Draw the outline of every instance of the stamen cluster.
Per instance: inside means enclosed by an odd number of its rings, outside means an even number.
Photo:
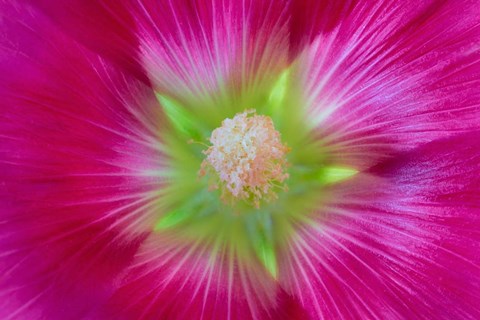
[[[200,176],[210,175],[210,189],[220,189],[222,193],[222,200],[232,203],[240,199],[251,203],[258,209],[262,199],[268,201],[278,198],[275,191],[279,188],[285,190],[287,186],[282,183],[289,177],[285,171],[287,166],[286,155],[289,151],[288,147],[282,144],[279,133],[274,127],[272,119],[267,116],[257,115],[255,110],[251,109],[236,115],[231,119],[226,119],[222,122],[222,126],[214,130],[210,138],[211,146],[204,153],[206,157],[201,166]]]

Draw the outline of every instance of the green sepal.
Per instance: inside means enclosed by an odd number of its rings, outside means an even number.
[[[268,241],[262,241],[257,244],[256,248],[257,250],[257,254],[260,260],[266,269],[271,275],[275,280],[277,277],[277,260],[275,250],[272,242]]]
[[[279,107],[282,103],[283,102],[288,90],[288,84],[290,75],[290,71],[291,70],[287,69],[281,73],[280,76],[272,88],[270,92],[269,99],[269,103],[274,107]]]
[[[323,168],[323,169],[320,174],[320,178],[324,184],[332,184],[342,182],[351,178],[357,174],[358,172],[359,171],[349,167],[342,167],[331,166]]]
[[[278,273],[278,265],[276,251],[275,242],[273,238],[273,229],[272,222],[271,218],[269,214],[265,214],[258,213],[258,219],[255,228],[254,232],[252,232],[252,243],[257,257],[262,264],[271,276],[275,279],[277,279]]]
[[[194,117],[177,101],[169,97],[167,97],[158,93],[155,93],[157,98],[164,110],[173,127],[180,132],[188,136],[193,137],[197,135],[197,130]]]
[[[178,225],[184,221],[189,217],[188,211],[179,210],[175,210],[165,215],[155,224],[154,231],[158,231],[168,229],[174,227]]]

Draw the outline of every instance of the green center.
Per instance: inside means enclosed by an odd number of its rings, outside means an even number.
[[[313,133],[314,128],[309,127],[305,110],[298,106],[305,105],[301,92],[300,84],[292,80],[288,69],[273,83],[238,92],[232,88],[201,97],[182,97],[182,100],[157,94],[158,100],[164,109],[168,123],[160,135],[168,161],[168,169],[160,173],[166,185],[160,192],[159,201],[162,212],[158,213],[157,223],[154,228],[156,232],[172,233],[178,241],[194,244],[202,243],[210,246],[209,254],[214,255],[226,247],[235,252],[236,257],[261,266],[275,279],[278,275],[277,255],[293,236],[299,223],[306,223],[311,213],[321,207],[329,195],[327,191],[330,184],[340,182],[354,175],[357,171],[352,168],[335,166],[329,155],[328,149]],[[222,182],[241,181],[243,190],[254,190],[247,174],[239,178],[218,178],[226,167],[211,165],[221,154],[220,149],[207,149],[222,145],[220,140],[212,143],[211,137],[215,130],[224,126],[222,122],[244,112],[248,107],[255,107],[257,114],[271,120],[282,141],[291,151],[277,158],[268,158],[268,153],[261,154],[266,164],[262,170],[273,164],[288,163],[288,167],[282,167],[282,174],[288,174],[288,192],[275,192],[275,201],[266,201],[260,205],[255,205],[256,197],[247,192],[244,201],[225,201],[221,190],[211,192],[212,187],[211,174],[199,175],[199,169],[203,167],[214,168],[219,189]],[[251,181],[262,183],[283,182],[282,176],[271,174]],[[240,156],[224,153],[238,165]],[[215,152],[215,159],[205,165],[206,157]],[[276,135],[267,130],[271,137]],[[276,145],[276,139],[269,147]],[[238,139],[232,134],[231,140]],[[258,143],[252,140],[251,145]]]

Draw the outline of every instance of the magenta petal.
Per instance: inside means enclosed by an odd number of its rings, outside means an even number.
[[[325,0],[321,1],[315,0],[292,0],[290,3],[290,12],[291,16],[290,21],[290,50],[293,57],[297,55],[299,51],[303,49],[305,45],[309,44],[321,33],[326,33],[330,32],[350,15],[359,1],[357,0]]]
[[[329,319],[478,319],[480,315],[478,300],[480,296],[480,258],[478,251],[480,240],[478,229],[480,222],[480,151],[479,147],[480,133],[472,133],[430,143],[373,169],[362,177],[335,189],[336,198],[313,217],[311,222],[304,225],[283,257],[281,269],[282,282],[289,292],[299,297],[313,318],[323,317]]]
[[[360,165],[371,165],[396,152],[414,148],[420,144],[453,134],[480,128],[480,97],[477,83],[480,72],[480,52],[477,47],[480,40],[480,6],[478,1],[403,1],[399,2],[375,1],[358,2],[350,14],[346,15],[332,30],[319,34],[303,57],[302,63],[307,79],[307,98],[310,115],[321,136],[343,160]]]
[[[144,65],[157,89],[181,100],[193,94],[197,97],[214,93],[219,95],[232,88],[237,92],[241,90],[251,90],[261,85],[264,80],[276,75],[286,66],[288,57],[288,34],[289,8],[284,1],[269,0],[265,1],[225,1],[221,0],[207,1],[200,0],[188,1],[146,0],[131,5],[131,9],[135,14]]]
[[[162,157],[153,143],[162,115],[150,88],[90,52],[63,35],[32,8],[23,6],[17,9],[13,6],[1,4],[1,8],[0,105],[0,275],[0,319],[70,319],[81,318],[104,301],[114,288],[114,281],[131,261],[146,233],[145,222],[149,200],[146,195],[159,185],[158,181],[140,173],[161,165]]]
[[[90,49],[101,55],[105,58],[115,63],[116,67],[120,67],[136,76],[143,81],[148,82],[138,57],[138,40],[137,38],[134,18],[126,8],[123,1],[108,0],[98,1],[70,0],[61,1],[49,0],[26,0],[39,9],[55,23],[62,31],[70,36]]]
[[[141,249],[118,290],[97,317],[104,319],[212,319],[293,319],[307,315],[295,298],[286,294],[260,266],[252,261],[247,263],[236,258],[235,253],[225,246],[212,250],[211,244],[202,243],[181,243],[174,234],[166,235],[153,235]]]

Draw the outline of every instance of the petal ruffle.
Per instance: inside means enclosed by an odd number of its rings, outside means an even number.
[[[384,164],[373,168],[355,181],[331,191],[334,199],[307,221],[302,222],[297,235],[292,241],[289,249],[281,255],[280,280],[286,291],[298,297],[313,318],[343,319],[476,319],[480,317],[478,302],[480,295],[480,258],[478,251],[480,240],[478,229],[480,222],[480,151],[479,147],[480,133],[471,133],[433,142]]]
[[[152,90],[66,37],[30,6],[1,3],[0,76],[0,254],[1,258],[0,271],[0,319],[52,319],[79,318],[86,315],[104,301],[114,288],[114,280],[130,262],[147,231],[146,213],[152,210],[155,191],[161,184],[160,179],[144,174],[162,167],[162,158],[156,133],[162,122],[162,116]]]
[[[361,166],[369,166],[397,152],[414,148],[420,144],[460,132],[479,129],[480,101],[478,82],[480,75],[480,51],[478,45],[480,38],[480,6],[478,1],[392,1],[358,2],[350,14],[344,16],[334,28],[320,33],[299,61],[301,77],[306,78],[306,103],[310,119],[318,129],[318,137],[345,161]]]

